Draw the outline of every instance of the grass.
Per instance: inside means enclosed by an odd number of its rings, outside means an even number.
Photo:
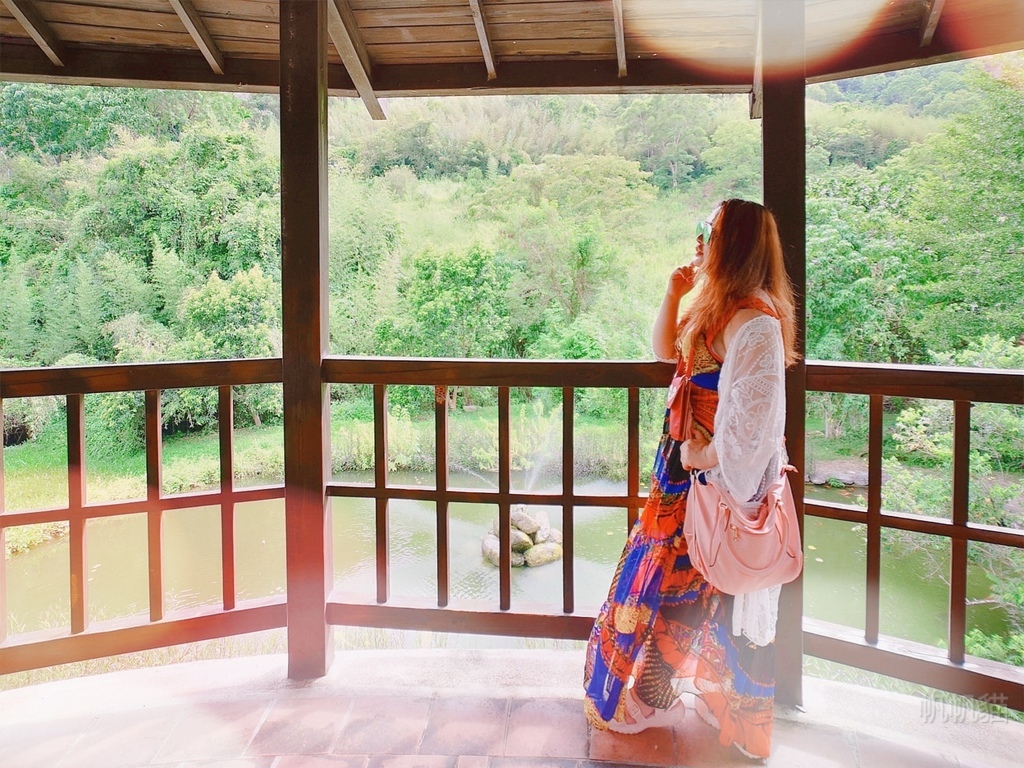
[[[6,508],[12,510],[45,509],[67,505],[67,448],[62,425],[57,418],[35,441],[4,449]],[[559,467],[561,460],[561,409],[538,400],[533,403],[512,403],[511,428],[512,471],[538,471],[549,465]],[[162,480],[164,494],[176,494],[219,487],[219,435],[211,433],[164,437],[162,449]],[[625,420],[598,418],[577,413],[575,420],[574,470],[577,476],[599,476],[622,480],[627,469]],[[498,467],[497,407],[483,404],[471,411],[456,410],[449,415],[449,463],[453,469],[474,472],[495,472]],[[352,401],[332,404],[331,440],[333,473],[374,469],[374,434],[371,403]],[[284,483],[283,427],[271,424],[258,429],[236,428],[234,436],[235,485],[242,487]],[[91,452],[87,443],[87,498],[91,502],[144,498],[146,491],[146,458],[143,452],[128,455]],[[432,417],[411,416],[400,407],[393,408],[389,420],[390,470],[431,471],[434,467],[434,425]],[[867,436],[856,424],[841,437],[825,438],[822,419],[810,416],[806,421],[807,457],[810,462],[850,459],[866,461]],[[8,530],[8,551],[17,551],[62,533],[58,527],[25,526]],[[643,408],[641,457],[652,456],[659,435],[653,408]],[[884,414],[885,435],[891,435],[896,415]],[[886,437],[883,452],[892,455],[891,438]]]
[[[63,507],[68,503],[66,439],[61,425],[44,430],[36,440],[4,449],[5,501],[8,511],[23,511]],[[165,437],[162,446],[162,491],[168,495],[218,488],[220,475],[219,438],[216,432]],[[512,406],[511,443],[513,471],[543,471],[547,466],[558,467],[561,461],[561,412]],[[460,410],[452,413],[449,426],[449,461],[452,468],[472,472],[495,472],[498,466],[497,407],[484,405],[470,412]],[[90,504],[144,498],[146,494],[146,458],[144,452],[127,455],[92,452],[86,444],[86,495]],[[284,483],[283,428],[277,424],[255,429],[236,428],[234,435],[234,470],[237,487]],[[577,421],[574,454],[576,474],[623,479],[627,468],[625,425],[605,420],[585,419]],[[411,418],[398,408],[389,419],[390,468],[394,470],[431,471],[435,467],[433,418]],[[361,409],[347,408],[331,423],[332,471],[372,470],[374,463],[374,428]],[[6,551],[9,556],[66,533],[66,522],[33,526],[17,526],[6,530]],[[653,444],[642,448],[650,456]]]
[[[4,449],[6,500],[8,510],[42,509],[67,504],[67,452],[63,437],[47,431],[36,440]],[[162,446],[162,476],[164,493],[171,494],[218,487],[219,481],[219,439],[216,433],[165,437]],[[234,443],[235,481],[240,485],[283,483],[283,429],[279,425],[253,429],[236,429]],[[90,451],[86,446],[87,493],[89,501],[131,499],[145,496],[146,457],[143,452],[130,455],[100,454]]]
[[[837,437],[826,438],[824,419],[818,416],[808,416],[805,422],[805,434],[806,454],[820,461],[827,461],[843,459],[867,459],[868,447],[867,425],[855,424],[842,435]],[[883,413],[883,456],[892,456],[896,445],[891,437],[897,418],[896,413]]]

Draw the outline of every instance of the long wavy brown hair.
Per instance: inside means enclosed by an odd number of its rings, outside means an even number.
[[[796,327],[793,289],[785,269],[783,251],[775,218],[769,210],[755,202],[739,199],[727,199],[720,204],[703,266],[704,283],[692,302],[687,306],[679,322],[676,346],[682,350],[685,341],[694,339],[696,334],[722,331],[736,310],[739,302],[755,295],[759,288],[767,293],[781,323],[787,368],[800,358],[796,348]]]

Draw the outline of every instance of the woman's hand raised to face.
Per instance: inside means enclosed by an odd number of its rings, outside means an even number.
[[[699,275],[699,269],[700,265],[703,261],[703,257],[697,255],[689,264],[676,268],[671,274],[669,281],[668,294],[676,298],[681,298],[690,292],[693,288]]]

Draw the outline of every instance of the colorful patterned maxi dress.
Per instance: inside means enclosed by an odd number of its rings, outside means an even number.
[[[599,613],[588,644],[585,669],[586,715],[595,728],[606,729],[610,721],[625,723],[624,701],[630,677],[634,678],[639,699],[653,707],[667,710],[685,691],[696,694],[719,725],[722,745],[737,744],[752,755],[768,757],[773,719],[775,645],[756,646],[731,631],[732,597],[716,590],[691,566],[682,530],[691,475],[679,464],[680,442],[670,437],[668,410],[655,460],[650,496],[628,538],[610,588],[609,597]],[[701,335],[694,346],[690,393],[694,424],[711,440],[718,399],[718,382],[722,364]],[[768,307],[757,301],[753,306],[774,315]]]

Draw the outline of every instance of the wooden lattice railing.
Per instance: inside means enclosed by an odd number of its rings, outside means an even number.
[[[968,507],[971,406],[976,402],[1024,405],[1024,376],[1021,372],[960,369],[943,367],[815,363],[807,365],[807,390],[869,396],[868,475],[867,508],[805,500],[805,514],[863,524],[867,530],[865,627],[862,631],[804,618],[804,646],[809,654],[951,692],[998,702],[1019,710],[1024,709],[1024,670],[966,655],[968,551],[970,541],[1024,549],[1024,530],[997,527],[969,521]],[[882,510],[883,399],[887,396],[952,401],[954,414],[953,429],[952,507],[947,517]],[[948,643],[946,650],[880,635],[881,569],[882,532],[886,527],[950,540]]]
[[[336,592],[325,603],[327,624],[572,639],[586,638],[593,620],[591,605],[581,610],[575,601],[573,515],[578,506],[626,508],[631,525],[645,500],[647,458],[640,455],[640,390],[664,388],[672,374],[671,367],[659,363],[361,359],[330,357],[323,362],[322,379],[325,384],[369,384],[374,391],[375,469],[373,485],[348,484],[324,479],[325,496],[374,499],[376,539],[376,589],[372,600],[355,600]],[[234,550],[234,508],[237,503],[284,497],[285,487],[235,489],[232,468],[232,386],[282,381],[281,360],[252,360],[7,371],[0,373],[0,413],[5,398],[64,395],[67,403],[69,504],[63,509],[4,512],[0,453],[0,547],[7,528],[65,520],[69,526],[71,616],[69,628],[25,635],[6,636],[6,578],[0,578],[0,673],[285,626],[288,602],[279,598],[240,604],[235,597]],[[802,637],[806,653],[953,692],[993,700],[1024,711],[1024,671],[965,655],[967,547],[973,541],[1024,549],[1024,531],[971,523],[967,510],[970,409],[972,401],[1024,405],[1024,374],[958,369],[815,363],[806,364],[806,390],[867,395],[870,399],[868,502],[866,508],[807,501],[805,514],[867,525],[866,614],[864,631],[804,618]],[[954,402],[953,508],[949,519],[885,511],[881,509],[882,405],[887,396],[939,399]],[[879,633],[881,531],[891,527],[951,540],[949,643],[946,651],[887,637]],[[120,391],[146,392],[147,498],[138,501],[84,504],[84,394]],[[85,567],[86,520],[142,512],[148,516],[149,619],[89,625]],[[160,390],[216,386],[220,394],[220,490],[167,496],[161,492]],[[212,505],[221,508],[223,605],[180,613],[164,610],[162,516],[166,510]],[[574,488],[574,390],[583,387],[621,388],[627,391],[627,481],[625,494],[580,494]],[[538,493],[511,489],[510,390],[514,387],[558,388],[562,390],[562,493]],[[462,490],[449,487],[447,386],[498,388],[498,487],[494,490]],[[561,598],[539,605],[511,605],[510,507],[520,503],[562,507],[563,550]],[[494,504],[498,508],[501,543],[498,604],[452,602],[450,584],[449,504],[459,502]],[[435,387],[435,485],[431,490],[388,483],[387,386],[400,384]],[[390,596],[389,503],[393,498],[434,502],[437,528],[437,599],[419,603]],[[791,628],[787,635],[800,639],[800,628]]]
[[[6,558],[0,558],[0,673],[5,673],[245,633],[285,626],[285,602],[281,597],[241,603],[236,599],[235,558],[235,506],[241,503],[284,498],[284,486],[235,489],[233,466],[233,386],[277,382],[281,381],[281,360],[273,359],[0,371],[0,418],[4,399],[53,395],[65,397],[67,419],[68,503],[66,507],[27,511],[7,511],[4,505],[2,453],[0,457],[0,552],[4,551],[6,530],[17,526],[67,522],[70,559],[70,625],[62,629],[45,630],[8,637]],[[85,503],[85,394],[144,391],[146,443],[146,495],[145,499],[100,503]],[[122,619],[89,624],[86,522],[90,520],[142,513],[147,517],[149,620]],[[219,394],[220,490],[170,495],[162,494],[161,390],[193,387],[217,387]],[[216,609],[191,609],[169,612],[165,607],[163,518],[166,511],[219,505],[221,528],[222,605]]]
[[[574,639],[586,638],[592,626],[595,606],[586,606],[587,612],[579,613],[575,602],[573,517],[576,506],[626,508],[628,523],[631,527],[645,501],[647,487],[641,489],[640,422],[640,391],[644,388],[664,389],[672,377],[672,367],[659,363],[560,361],[379,360],[369,364],[362,360],[330,358],[324,364],[325,382],[373,384],[376,437],[375,477],[373,486],[329,483],[327,493],[332,496],[375,499],[376,511],[376,602],[355,602],[335,593],[327,605],[329,623],[442,631]],[[625,495],[577,493],[574,486],[574,390],[579,387],[607,387],[627,389],[627,479]],[[560,388],[562,406],[561,493],[550,494],[511,490],[510,388]],[[448,412],[446,388],[450,386],[498,388],[498,477],[496,490],[459,490],[448,488]],[[559,602],[511,607],[510,511],[513,504],[560,506],[563,536],[562,591]],[[450,607],[448,509],[453,501],[495,505],[498,510],[500,549],[498,605],[463,602]],[[435,489],[390,486],[387,474],[386,387],[389,383],[435,386]],[[389,601],[388,500],[407,499],[434,502],[437,512],[437,594],[435,602]]]

